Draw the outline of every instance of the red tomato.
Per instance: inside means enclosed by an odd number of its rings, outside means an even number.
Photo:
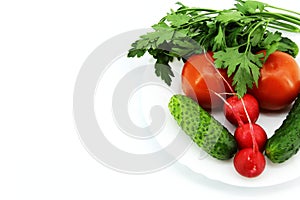
[[[220,93],[225,93],[225,86],[222,78],[216,69],[214,65],[214,60],[212,56],[212,52],[207,52],[209,53],[198,54],[191,56],[185,63],[182,72],[182,88],[184,93],[188,96],[198,101],[199,105],[206,109],[210,109],[218,107],[223,104],[222,100],[213,92]]]
[[[261,108],[269,110],[279,110],[284,108],[293,102],[297,96],[299,92],[300,86],[300,70],[294,58],[288,54],[280,51],[276,51],[270,55],[264,64],[260,71],[261,75],[258,82],[258,88],[255,86],[250,92],[255,96],[259,103]],[[263,51],[264,55],[267,52]]]

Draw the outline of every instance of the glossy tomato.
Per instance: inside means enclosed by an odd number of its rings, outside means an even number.
[[[258,87],[254,87],[250,92],[255,96],[258,101],[261,108],[269,110],[279,110],[284,108],[293,102],[297,96],[299,92],[300,84],[300,70],[294,58],[288,54],[280,51],[276,51],[270,55],[266,61],[263,65],[260,71],[260,77],[258,83]],[[265,51],[262,52],[265,54]]]
[[[201,106],[206,109],[210,109],[218,107],[222,105],[223,103],[221,99],[214,93],[225,93],[226,87],[220,74],[226,75],[223,70],[219,71],[215,68],[214,64],[214,60],[212,56],[213,55],[212,51],[207,53],[192,55],[185,63],[182,72],[182,88],[184,93],[188,96],[198,101]]]

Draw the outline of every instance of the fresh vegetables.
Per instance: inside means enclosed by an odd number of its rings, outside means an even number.
[[[238,146],[239,151],[237,153],[234,158],[234,166],[237,172],[241,175],[250,178],[255,177],[261,174],[265,167],[265,161],[264,157],[262,153],[264,150],[265,144],[267,140],[267,136],[265,132],[262,127],[254,123],[258,119],[259,113],[259,107],[257,102],[255,98],[247,93],[244,97],[240,98],[235,95],[226,99],[228,100],[224,100],[224,114],[229,121],[235,125],[238,126],[235,131],[234,136]]]
[[[252,132],[254,137],[256,143],[257,143],[258,148],[262,153],[265,149],[265,145],[267,141],[267,135],[263,128],[257,124],[251,123],[247,123],[237,127],[237,129],[235,131],[234,136],[237,142],[238,146],[239,149],[252,148],[253,148],[253,143]]]
[[[202,8],[190,8],[178,2],[179,8],[170,12],[156,24],[152,26],[153,31],[141,36],[132,46],[128,53],[128,57],[141,57],[147,52],[156,60],[155,67],[155,72],[166,84],[170,85],[174,76],[170,63],[175,59],[184,61],[182,72],[182,90],[186,96],[179,94],[172,97],[169,103],[169,110],[183,131],[200,147],[213,157],[222,160],[233,158],[233,163],[236,171],[244,177],[255,177],[261,174],[265,168],[266,162],[263,151],[272,162],[279,163],[283,162],[297,153],[300,147],[300,70],[294,58],[299,52],[297,44],[288,38],[283,36],[280,31],[284,31],[300,33],[300,13],[288,10],[257,1],[247,0],[236,0],[235,8],[217,10]],[[259,116],[260,108],[267,110],[277,110],[285,108],[293,102],[298,97],[287,117],[281,126],[269,140],[262,126],[255,124]],[[218,107],[223,104],[223,112],[228,121],[237,126],[233,137],[224,126],[207,112]]]
[[[264,170],[266,163],[264,156],[261,152],[257,151],[255,151],[251,148],[245,148],[238,152],[234,158],[234,166],[238,173],[246,177],[251,178],[259,176]]]
[[[272,162],[277,163],[281,163],[291,158],[291,157],[297,153],[300,147],[300,94],[299,94],[297,99],[294,104],[292,108],[285,119],[280,127],[276,130],[274,135],[267,141],[266,148],[266,155]]]
[[[226,89],[221,74],[215,68],[213,64],[214,60],[212,56],[212,52],[206,52],[208,53],[196,54],[190,57],[185,63],[182,70],[182,88],[184,93],[195,100],[205,109],[210,109],[218,107],[222,105],[222,101],[219,97],[214,94],[216,93],[224,93]]]
[[[263,155],[259,150],[263,151],[263,148],[266,141],[266,135],[262,136],[261,133],[266,133],[257,125],[250,125],[246,124],[241,126],[236,132],[244,131],[246,135],[245,138],[243,135],[234,137],[240,137],[240,139],[235,140],[234,138],[222,124],[216,120],[196,102],[187,96],[178,94],[171,97],[169,104],[169,109],[174,118],[185,133],[190,136],[193,141],[200,147],[209,154],[214,157],[221,160],[229,159],[233,157],[237,150],[237,143],[241,149],[234,157],[234,165],[237,171],[242,175],[248,177],[255,177],[263,172],[265,165],[265,160]]]
[[[213,118],[211,115],[198,105],[198,103],[186,96],[180,94],[172,96],[170,100],[169,105],[169,109],[174,118],[185,133],[190,136],[193,141],[200,147],[209,154],[214,157],[218,159],[223,160],[228,159],[233,157],[237,150],[237,146],[236,142],[234,138],[223,125]]]
[[[269,110],[279,110],[284,108],[293,102],[297,96],[300,91],[300,69],[294,58],[288,54],[283,52],[277,51],[271,54],[270,54],[266,61],[263,65],[261,69],[260,77],[258,81],[258,87],[254,86],[254,88],[250,91],[258,100],[261,108]],[[266,50],[262,52],[266,55]]]
[[[266,50],[266,54],[265,59],[276,50],[285,52],[294,57],[298,54],[298,47],[293,41],[286,37],[283,37],[281,31],[300,32],[300,13],[290,11],[257,1],[237,0],[234,8],[222,10],[217,10],[202,8],[190,8],[180,3],[176,3],[180,6],[176,11],[172,10],[156,24],[152,25],[153,31],[141,36],[141,38],[132,44],[132,48],[129,50],[128,57],[141,57],[147,52],[156,59],[155,72],[166,84],[171,85],[172,78],[174,75],[169,63],[176,59],[185,61],[192,55],[211,50],[214,54],[215,64],[217,68],[226,69],[228,76],[232,76],[234,88],[237,94],[241,97],[254,85],[258,86],[258,80],[260,76],[260,69],[264,62],[262,53],[256,54],[261,50]],[[278,31],[273,32],[268,28],[273,28]],[[280,14],[279,11],[285,11]]]
[[[226,119],[236,126],[238,125],[242,125],[244,123],[248,123],[248,119],[247,116],[248,113],[251,122],[254,123],[258,119],[259,115],[259,106],[257,101],[252,95],[248,94],[245,94],[241,101],[236,95],[227,98],[225,105],[224,103],[224,113],[226,117]],[[247,113],[246,115],[245,109]]]

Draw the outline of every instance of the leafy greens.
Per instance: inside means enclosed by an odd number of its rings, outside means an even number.
[[[128,53],[128,57],[141,57],[147,52],[156,59],[155,68],[155,72],[164,82],[170,86],[174,75],[170,63],[175,59],[186,61],[191,55],[210,50],[214,52],[215,67],[227,69],[228,76],[233,77],[233,84],[237,94],[242,97],[247,91],[247,88],[251,88],[255,84],[257,85],[260,74],[260,69],[267,58],[270,54],[277,50],[285,52],[295,57],[298,53],[298,45],[287,37],[283,37],[280,31],[284,31],[300,33],[300,13],[276,7],[262,2],[249,0],[236,0],[235,8],[220,10],[201,8],[188,7],[178,2],[179,7],[176,11],[172,10],[156,24],[152,25],[153,31],[141,36],[139,40],[135,41]],[[266,50],[266,56],[256,53],[261,50]],[[284,11],[280,13],[274,11]],[[267,11],[271,8],[273,11]]]

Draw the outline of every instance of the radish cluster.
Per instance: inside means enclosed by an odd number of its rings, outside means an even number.
[[[228,121],[237,126],[235,131],[234,136],[237,142],[239,150],[234,158],[234,166],[236,170],[240,175],[251,178],[252,177],[256,177],[262,173],[265,167],[266,162],[263,153],[267,139],[266,133],[261,126],[255,123],[259,116],[259,106],[257,101],[254,97],[247,93],[244,97],[240,98],[234,95],[226,99],[224,106],[224,113]]]

